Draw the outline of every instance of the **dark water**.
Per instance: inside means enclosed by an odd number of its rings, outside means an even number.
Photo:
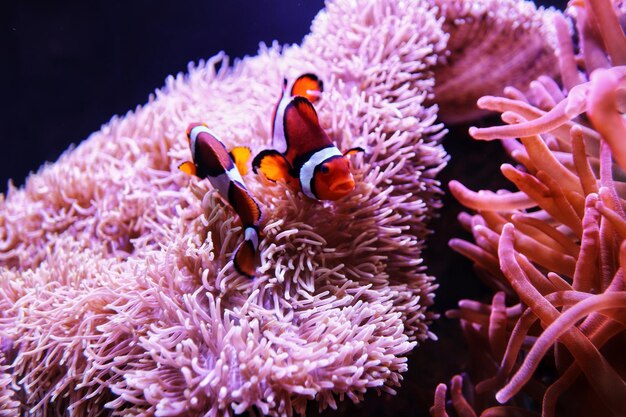
[[[230,0],[222,2],[193,0],[184,2],[139,0],[135,1],[33,1],[5,0],[0,3],[0,93],[2,97],[0,101],[0,192],[4,192],[9,178],[17,185],[23,184],[25,176],[46,161],[54,161],[72,143],[78,143],[116,114],[124,114],[138,104],[145,103],[149,94],[162,85],[166,76],[185,70],[188,62],[210,57],[223,49],[231,57],[255,55],[260,41],[268,43],[275,39],[282,43],[300,42],[304,35],[309,32],[310,22],[323,5],[322,0]],[[543,0],[542,4],[564,5],[565,0]]]
[[[0,139],[3,148],[0,154],[0,192],[4,192],[9,177],[18,185],[22,184],[26,175],[46,161],[53,161],[72,143],[78,143],[116,114],[122,114],[147,100],[148,94],[162,85],[166,76],[185,70],[188,62],[209,57],[223,49],[231,58],[255,54],[261,41],[268,43],[275,39],[282,43],[300,42],[309,29],[311,20],[323,6],[322,0],[231,0],[222,2],[193,0],[180,3],[172,0],[166,1],[35,1],[4,0],[0,6],[0,95]],[[564,0],[543,0],[542,4],[564,5]]]
[[[1,102],[0,137],[3,148],[0,152],[0,192],[5,192],[8,178],[21,185],[29,171],[35,170],[45,161],[53,161],[72,143],[78,143],[116,114],[123,114],[146,101],[151,91],[162,86],[167,75],[186,70],[188,62],[210,57],[223,50],[233,58],[256,54],[260,42],[271,43],[275,38],[282,43],[299,43],[309,30],[311,21],[324,4],[321,0],[292,1],[262,0],[196,1],[70,1],[38,2],[10,0],[0,6],[0,19],[3,41],[8,41],[8,49],[0,55],[0,71],[4,71]]]

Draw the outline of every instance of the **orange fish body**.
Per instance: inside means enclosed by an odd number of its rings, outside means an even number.
[[[244,184],[239,168],[246,165],[240,160],[250,154],[248,149],[239,147],[229,153],[220,139],[203,124],[199,123],[191,123],[186,131],[193,157],[193,162],[188,161],[178,167],[188,174],[195,175],[202,179],[207,178],[218,191],[222,198],[231,205],[240,218],[244,229],[244,240],[233,253],[233,263],[238,272],[252,278],[255,274],[257,253],[259,242],[259,225],[261,217],[261,212],[259,204],[250,194]]]
[[[271,181],[283,180],[294,188],[303,192],[307,197],[318,200],[337,200],[349,194],[354,188],[355,184],[350,169],[350,164],[345,155],[362,150],[357,147],[342,154],[329,137],[320,126],[317,114],[311,102],[317,100],[322,90],[322,84],[317,77],[311,74],[306,74],[298,78],[288,94],[285,81],[281,97],[274,111],[272,143],[274,149],[263,151],[256,156],[253,162],[255,172],[261,171]]]

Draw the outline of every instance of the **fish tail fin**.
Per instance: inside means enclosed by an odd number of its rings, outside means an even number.
[[[238,246],[233,255],[233,263],[236,270],[241,274],[249,278],[253,278],[256,273],[257,258],[259,238],[258,229],[252,225],[245,228],[245,229],[243,242]]]

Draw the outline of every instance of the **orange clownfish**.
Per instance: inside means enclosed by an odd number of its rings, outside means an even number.
[[[274,111],[272,138],[273,149],[261,151],[253,160],[253,167],[255,174],[260,170],[266,178],[272,181],[284,180],[287,184],[302,192],[309,198],[319,200],[338,200],[353,191],[355,184],[350,168],[350,164],[346,156],[364,150],[355,147],[342,154],[320,126],[317,114],[311,102],[317,100],[323,88],[321,81],[314,74],[306,74],[299,77],[294,83],[288,95],[286,79],[281,97]]]
[[[234,148],[230,154],[222,142],[205,124],[197,123],[191,123],[186,131],[192,153],[193,162],[189,161],[182,163],[179,167],[182,171],[191,175],[195,175],[202,179],[208,178],[210,182],[218,191],[222,198],[231,205],[240,218],[244,229],[244,241],[238,246],[233,255],[233,264],[238,272],[250,278],[255,275],[257,254],[259,243],[259,225],[261,217],[261,212],[259,204],[250,194],[244,184],[240,171],[245,175],[247,169],[245,164],[250,156],[250,149],[243,147]]]

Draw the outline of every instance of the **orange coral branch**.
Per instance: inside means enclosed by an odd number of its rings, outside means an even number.
[[[462,390],[462,377],[459,375],[455,375],[451,381],[451,394],[453,406],[459,417],[476,417],[476,414],[470,405],[466,400],[463,395]]]
[[[573,150],[572,154],[575,168],[579,178],[579,180],[585,194],[596,193],[598,190],[597,181],[590,166],[587,156],[586,149],[581,128],[578,125],[571,128],[572,146]]]
[[[532,373],[541,359],[547,351],[560,337],[564,337],[577,322],[592,312],[603,312],[610,318],[613,314],[605,310],[623,309],[626,304],[626,293],[613,293],[595,295],[585,299],[571,307],[546,328],[530,350],[519,372],[514,376],[509,384],[499,391],[498,398],[503,399],[507,397],[511,391],[515,390],[520,381],[520,374]],[[602,379],[603,385],[594,384],[593,387],[603,396],[614,412],[623,415],[626,411],[626,384],[611,365],[597,351],[594,345],[584,348],[591,350],[582,357],[577,359],[578,366],[585,367],[581,362],[585,356],[597,355],[600,360],[595,371],[602,378],[592,378],[596,380]],[[574,350],[569,350],[575,355]],[[586,373],[590,379],[590,375]]]
[[[543,243],[552,247],[557,244],[562,252],[573,257],[578,257],[580,248],[572,239],[554,227],[544,222],[530,216],[516,213],[511,218],[514,225],[525,234],[543,242]]]
[[[611,395],[612,386],[622,386],[624,382],[593,345],[577,328],[568,328],[566,333],[562,335],[562,340],[566,345],[587,377],[597,389],[598,393],[614,411],[626,413],[626,393],[622,397]],[[558,319],[559,315],[558,311],[530,285],[515,258],[513,249],[514,229],[513,225],[507,225],[503,228],[498,252],[503,272],[522,300],[546,324],[551,323]],[[518,371],[507,385],[496,394],[496,398],[503,404],[510,398],[529,380],[539,362],[526,359],[522,368]]]
[[[558,14],[554,18],[554,22],[557,35],[559,41],[558,44],[557,54],[561,76],[563,80],[564,87],[569,91],[574,87],[584,82],[579,72],[575,61],[573,44],[565,18],[562,15]]]
[[[504,211],[530,208],[536,206],[536,203],[531,200],[525,193],[521,192],[512,193],[510,192],[505,192],[498,194],[489,191],[473,192],[458,181],[454,180],[449,183],[450,190],[456,199],[464,205],[475,210],[481,210],[485,209],[497,211]]]
[[[511,87],[504,90],[507,98],[486,96],[477,102],[480,108],[499,112],[506,125],[479,129],[472,126],[469,133],[477,139],[501,139],[507,153],[524,167],[518,168],[505,164],[501,167],[503,175],[539,207],[490,207],[482,197],[489,192],[467,192],[458,184],[452,192],[463,196],[458,200],[481,212],[472,218],[471,227],[475,240],[486,253],[481,255],[483,260],[495,252],[498,256],[500,271],[481,269],[491,283],[506,279],[503,291],[512,291],[523,311],[520,316],[504,315],[499,292],[490,305],[479,305],[480,310],[462,307],[456,316],[475,322],[470,326],[463,320],[462,325],[473,350],[482,349],[483,356],[479,356],[483,380],[475,387],[478,394],[488,394],[502,387],[495,395],[500,403],[514,398],[524,387],[524,394],[539,399],[534,377],[553,372],[556,379],[543,393],[542,417],[552,417],[559,412],[586,416],[590,411],[605,414],[626,415],[626,382],[620,357],[626,325],[626,202],[623,197],[626,192],[626,125],[625,112],[626,66],[626,37],[620,24],[626,11],[624,2],[605,0],[572,1],[579,38],[577,44],[583,56],[575,56],[567,22],[562,16],[555,16],[554,23],[559,41],[558,59],[565,90],[561,91],[555,81],[541,78],[531,84],[529,91]],[[514,407],[493,407],[483,411],[481,416],[526,414]],[[586,386],[593,389],[576,398],[587,408],[572,408],[569,399]],[[554,261],[555,254],[547,251],[546,246],[570,257]],[[490,374],[490,361],[501,357],[500,366]],[[502,354],[501,334],[507,331],[508,342]],[[539,362],[552,362],[556,367],[543,366],[538,373]],[[514,373],[517,357],[526,358]],[[587,77],[578,70],[580,64],[587,73]],[[543,357],[551,350],[550,358]]]
[[[537,135],[522,137],[521,139],[536,170],[541,170],[545,172],[550,176],[554,178],[558,178],[562,188],[577,191],[581,193],[583,191],[578,178],[570,171],[563,166],[557,159],[541,138]]]
[[[626,39],[617,15],[615,11],[615,6],[611,0],[588,0],[585,4],[589,7],[596,20],[598,28],[608,55],[610,57],[612,65],[617,66],[622,65],[626,65]]]
[[[497,292],[494,296],[492,302],[492,310],[489,319],[488,333],[492,356],[498,360],[502,358],[506,349],[506,330],[508,319],[505,306],[505,292]]]
[[[587,210],[582,222],[583,232],[580,245],[580,253],[573,278],[573,286],[575,290],[589,292],[592,288],[597,287],[599,281],[599,277],[597,273],[597,262],[599,258],[600,241],[599,228],[599,212],[593,207],[597,201],[597,194],[590,194],[587,198]]]
[[[626,143],[623,139],[626,135],[626,123],[621,112],[617,109],[619,99],[618,92],[623,89],[626,75],[626,68],[616,68],[608,70],[600,69],[591,74],[591,87],[589,95],[589,101],[587,113],[594,127],[610,145],[615,159],[622,168],[626,170]]]
[[[499,274],[497,258],[488,252],[481,248],[466,241],[459,239],[451,239],[449,242],[449,246],[454,250],[473,260],[476,264],[489,271],[497,275]]]
[[[586,83],[574,87],[568,96],[548,112],[541,111],[527,104],[490,96],[482,97],[478,102],[479,108],[501,111],[522,110],[521,115],[528,121],[513,125],[492,127],[479,129],[472,126],[469,131],[470,135],[477,139],[489,140],[498,138],[525,137],[553,131],[569,124],[571,119],[584,111],[586,91],[589,87]]]
[[[446,411],[445,404],[445,400],[447,389],[446,384],[441,383],[436,387],[434,399],[434,404],[430,411],[432,417],[449,417]]]
[[[565,198],[557,184],[548,177],[544,175],[543,179],[551,182],[547,185],[538,179],[515,168],[508,164],[503,164],[501,170],[505,177],[515,184],[518,188],[530,197],[543,209],[553,217],[569,227],[577,236],[581,236],[582,230],[578,216],[574,210]]]

